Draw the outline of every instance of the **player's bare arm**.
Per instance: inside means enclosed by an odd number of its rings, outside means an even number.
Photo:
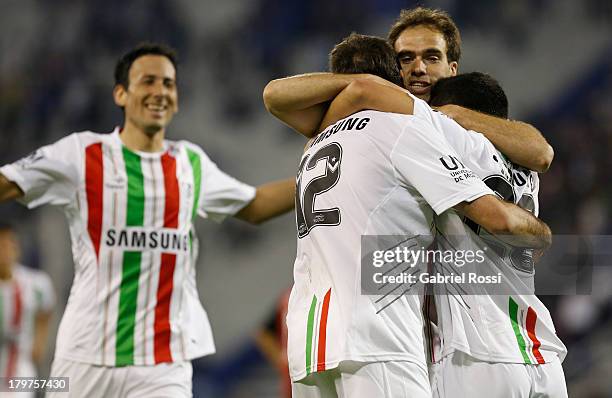
[[[484,135],[503,153],[515,163],[535,171],[544,172],[548,170],[554,155],[554,151],[539,131],[531,125],[523,122],[504,119],[488,115],[455,105],[446,105],[438,108],[465,128],[480,132]],[[321,129],[356,112],[366,109],[373,109],[381,111],[408,114],[412,114],[414,103],[405,90],[388,82],[384,83],[372,80],[356,79],[347,86],[332,102],[321,124]]]
[[[23,193],[17,184],[8,180],[5,176],[0,173],[0,202],[18,198],[23,196]]]
[[[380,111],[405,114],[409,115],[413,114],[414,108],[414,100],[408,95],[408,91],[396,85],[381,78],[377,80],[360,78],[353,81],[334,98],[321,123],[320,130],[356,112],[367,109],[380,110]]]
[[[552,162],[555,152],[537,128],[527,123],[505,119],[485,114],[456,105],[449,104],[437,108],[453,119],[466,129],[480,132],[486,137],[503,153],[513,162],[538,172],[546,172]]]
[[[295,178],[290,178],[284,180],[276,181],[261,185],[257,187],[255,198],[249,204],[236,214],[236,217],[253,224],[259,224],[269,219],[285,213],[293,209],[295,204]]]
[[[541,249],[547,248],[551,245],[552,239],[551,231],[547,224],[534,216],[529,212],[511,203],[502,200],[493,195],[485,195],[469,203],[463,202],[455,206],[455,209],[490,232],[505,242],[514,246]]]
[[[52,316],[52,311],[40,311],[36,314],[35,321],[35,329],[32,350],[32,359],[37,366],[41,366],[43,362],[47,346],[49,331],[49,327]]]
[[[370,75],[350,74],[352,75],[325,73],[310,73],[273,80],[267,84],[262,95],[266,108],[270,113],[301,134],[309,138],[315,135],[331,100],[335,97],[354,80],[360,78],[366,78]]]

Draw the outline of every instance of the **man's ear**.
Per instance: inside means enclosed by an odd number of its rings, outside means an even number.
[[[114,87],[113,92],[113,96],[115,104],[120,107],[125,107],[127,100],[127,92],[123,85],[119,84],[118,84]]]
[[[458,72],[458,63],[457,61],[453,61],[449,63],[449,64],[451,71],[451,76],[456,76]]]

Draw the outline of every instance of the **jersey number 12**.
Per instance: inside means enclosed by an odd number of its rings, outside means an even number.
[[[342,156],[342,149],[340,145],[334,142],[323,147],[313,154],[305,156],[301,161],[297,175],[296,184],[296,220],[298,232],[298,238],[302,238],[309,234],[311,229],[317,226],[334,226],[339,225],[341,220],[340,209],[337,207],[326,209],[315,209],[315,201],[317,196],[328,191],[336,185],[340,177],[340,167]],[[314,169],[320,161],[325,163],[324,173],[313,178],[308,181],[303,181],[304,171]]]

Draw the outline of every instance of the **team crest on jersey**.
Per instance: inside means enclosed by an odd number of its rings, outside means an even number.
[[[170,144],[167,152],[170,156],[175,157],[177,157],[179,154],[180,150],[179,146],[174,144]]]
[[[125,187],[127,182],[128,181],[124,178],[120,176],[115,176],[106,180],[105,181],[105,186],[110,189],[121,189]]]

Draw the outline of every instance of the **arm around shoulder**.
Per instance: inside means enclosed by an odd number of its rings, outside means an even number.
[[[548,248],[552,242],[552,234],[548,225],[525,210],[511,203],[503,201],[492,195],[485,195],[469,203],[464,202],[454,207],[464,215],[484,228],[489,232],[505,242],[515,246],[542,249]]]
[[[466,129],[479,132],[489,139],[498,150],[506,155],[512,162],[538,172],[542,173],[547,171],[551,164],[554,156],[554,151],[538,129],[532,125],[525,122],[510,120],[482,113],[455,105],[445,105],[438,108]]]

